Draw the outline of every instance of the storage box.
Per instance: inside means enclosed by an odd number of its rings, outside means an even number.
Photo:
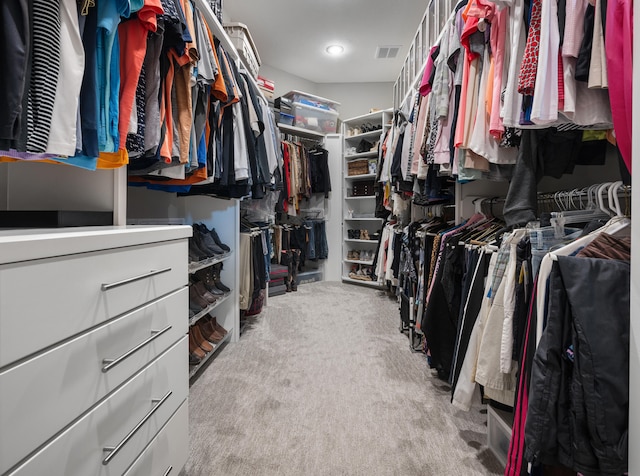
[[[279,114],[278,123],[282,124],[287,125],[293,126],[295,117],[292,115],[281,112]]]
[[[339,114],[337,112],[323,109],[297,102],[293,103],[294,126],[317,132],[326,133],[337,133],[338,119]]]
[[[369,161],[365,159],[363,160],[355,160],[348,162],[347,167],[347,175],[349,176],[364,175],[369,174]]]
[[[258,52],[247,27],[244,23],[228,23],[223,25],[224,28],[238,52],[242,61],[254,78],[257,78],[261,62]]]
[[[376,174],[377,172],[377,159],[369,159],[368,162],[368,169],[369,169],[368,173],[371,174]]]
[[[331,112],[338,114],[338,110],[340,103],[332,100],[296,90],[293,90],[283,95],[284,98],[288,99],[293,103],[297,103]]]
[[[498,410],[488,405],[487,408],[487,444],[489,448],[496,456],[502,465],[506,465],[511,437],[513,421],[513,414]]]
[[[363,180],[365,181],[354,182],[352,189],[352,197],[367,196],[371,196],[375,195],[375,182],[372,180]]]

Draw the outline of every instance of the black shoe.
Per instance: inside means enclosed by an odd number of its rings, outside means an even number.
[[[232,290],[222,283],[220,278],[220,274],[222,267],[222,263],[219,263],[219,264],[212,267],[211,275],[216,287],[225,293],[228,293]]]
[[[205,287],[209,292],[215,296],[221,296],[225,294],[225,292],[217,287],[212,275],[210,268],[198,270],[195,274],[196,278],[203,283]]]
[[[210,234],[206,226],[202,224],[195,224],[194,227],[194,235],[196,234],[196,230],[198,230],[198,237],[200,244],[201,248],[209,250],[213,255],[225,254],[225,250],[216,244],[213,238]]]
[[[230,252],[230,247],[223,243],[220,239],[215,229],[213,227],[210,232],[210,234],[216,244],[222,249],[226,252]]]

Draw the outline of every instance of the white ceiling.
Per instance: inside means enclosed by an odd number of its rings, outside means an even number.
[[[224,18],[247,25],[255,43],[262,63],[316,83],[371,82],[394,82],[397,78],[427,6],[427,0],[223,0]],[[402,45],[396,59],[375,60],[376,49],[378,45]],[[347,51],[340,57],[331,57],[324,52],[327,45],[341,43]]]

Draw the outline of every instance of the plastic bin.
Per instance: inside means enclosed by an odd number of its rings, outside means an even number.
[[[513,414],[506,413],[487,405],[487,443],[489,448],[503,465],[506,465],[511,437],[513,420]]]
[[[226,32],[229,36],[231,41],[237,49],[241,59],[254,78],[257,78],[261,62],[257,49],[254,43],[247,26],[245,24],[236,22],[234,23],[227,23],[223,25]]]
[[[314,107],[327,111],[336,113],[337,115],[340,103],[335,101],[300,91],[295,90],[287,93],[282,96],[292,102]]]
[[[292,110],[294,117],[294,126],[317,132],[326,133],[337,133],[338,119],[339,113],[335,111],[331,111],[297,102],[293,102]]]

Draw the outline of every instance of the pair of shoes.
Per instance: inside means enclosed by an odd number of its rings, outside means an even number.
[[[222,269],[222,263],[218,263],[218,264],[199,270],[194,273],[196,278],[202,283],[207,291],[214,295],[219,297],[230,292],[230,288],[225,285],[221,282],[220,274]]]
[[[368,230],[364,229],[365,230],[360,230],[360,239],[363,240],[370,240],[370,238]]]
[[[374,251],[362,251],[360,254],[360,261],[366,262],[370,262],[373,261],[374,257]]]
[[[230,251],[229,247],[221,241],[215,229],[210,230],[203,224],[197,223],[192,225],[193,231],[193,235],[189,241],[189,257],[190,261],[202,261],[211,257],[224,254]]]
[[[361,230],[350,229],[348,230],[347,231],[349,240],[350,239],[360,239]]]
[[[210,341],[216,343],[220,342],[228,333],[226,329],[217,323],[217,318],[207,315],[202,318],[199,322],[204,335]]]
[[[215,295],[208,291],[204,285],[204,283],[200,281],[192,281],[189,288],[193,288],[199,297],[203,298],[205,300],[210,304],[214,303],[220,296],[219,295]]]
[[[199,329],[203,337],[208,341],[215,344],[219,343],[223,339],[225,334],[219,331],[217,327],[217,323],[215,319],[208,316],[205,316],[197,322],[196,325]]]
[[[347,255],[347,259],[354,260],[359,260],[361,255],[361,252],[357,250],[350,250]]]

